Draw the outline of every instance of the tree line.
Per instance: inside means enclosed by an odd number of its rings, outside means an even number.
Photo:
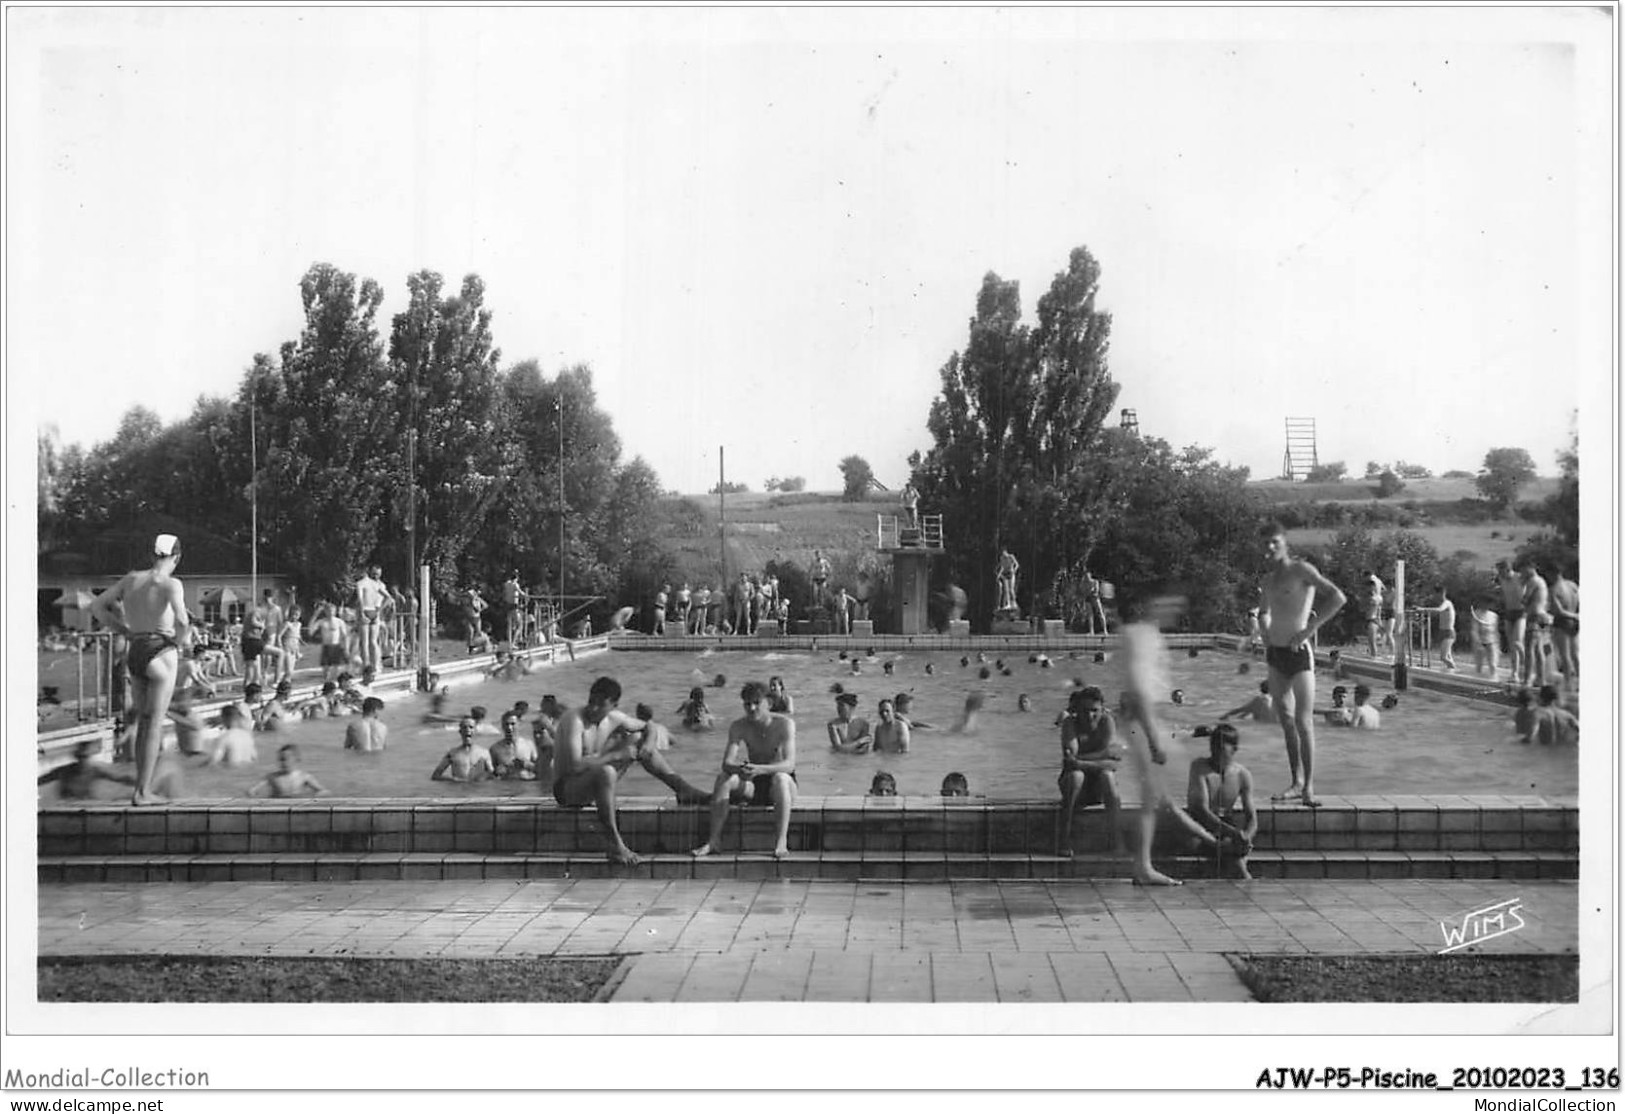
[[[547,379],[535,359],[503,367],[478,275],[448,291],[440,274],[425,270],[408,276],[409,303],[384,329],[379,317],[383,288],[328,264],[316,264],[299,281],[304,327],[275,354],[256,354],[230,397],[202,397],[186,419],[167,425],[143,407],[127,412],[114,436],[88,451],[41,442],[41,549],[156,519],[185,522],[246,550],[250,543],[250,507],[257,494],[260,568],[291,575],[303,597],[341,597],[365,564],[380,563],[392,583],[406,582],[412,560],[430,566],[437,596],[447,600],[463,585],[492,589],[516,569],[527,585],[558,591],[560,574],[571,595],[615,595],[670,576],[671,560],[658,543],[665,500],[656,472],[639,456],[625,462],[610,417],[597,406],[590,368],[578,363]]]

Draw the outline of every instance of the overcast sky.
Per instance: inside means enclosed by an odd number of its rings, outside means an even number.
[[[804,475],[814,489],[838,486],[838,459],[857,452],[895,487],[911,450],[930,446],[925,421],[942,363],[960,347],[985,272],[1019,280],[1028,316],[1074,246],[1087,245],[1104,268],[1100,304],[1114,314],[1110,368],[1145,431],[1271,476],[1280,471],[1286,416],[1317,418],[1322,459],[1475,469],[1491,446],[1522,445],[1549,474],[1584,393],[1606,389],[1608,357],[1608,17],[1587,11],[1211,10],[1150,11],[680,11],[203,9],[11,11],[7,54],[9,402],[36,420],[89,447],[138,402],[179,420],[200,394],[229,394],[254,355],[298,336],[298,279],[317,260],[378,280],[388,292],[381,326],[405,304],[405,276],[419,268],[484,277],[504,362],[588,363],[629,456],[641,453],[673,489],[705,490],[726,444],[729,476],[758,488],[768,475]]]

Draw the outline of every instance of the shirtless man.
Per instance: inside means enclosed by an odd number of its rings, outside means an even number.
[[[1308,645],[1320,626],[1331,619],[1347,602],[1344,593],[1310,564],[1290,555],[1282,526],[1271,522],[1261,531],[1270,568],[1265,578],[1261,621],[1265,634],[1270,691],[1284,738],[1292,781],[1289,787],[1271,798],[1278,802],[1296,798],[1309,807],[1319,807],[1313,788],[1315,674],[1313,657]],[[1330,607],[1316,609],[1317,594],[1329,598]]]
[[[908,517],[910,526],[914,528],[919,528],[919,516],[918,512],[919,494],[910,481],[905,483],[901,495],[902,504]]]
[[[1502,621],[1506,635],[1508,662],[1511,682],[1516,683],[1527,672],[1524,654],[1525,632],[1525,621],[1523,603],[1524,587],[1521,581],[1515,574],[1508,560],[1502,559],[1496,563],[1496,586],[1499,590]]]
[[[875,727],[873,749],[875,753],[909,753],[911,739],[910,726],[908,722],[897,717],[892,699],[882,699],[876,708],[880,723]]]
[[[355,591],[360,639],[360,650],[364,665],[371,665],[375,670],[382,668],[382,642],[381,635],[384,600],[388,595],[388,590],[381,580],[381,566],[373,565],[367,569],[367,574],[357,581]]]
[[[1579,616],[1579,597],[1577,584],[1567,578],[1567,567],[1561,563],[1553,565],[1553,578],[1549,585],[1550,607],[1552,614],[1551,638],[1557,668],[1562,674],[1564,688],[1574,688],[1578,682],[1579,661],[1578,646]]]
[[[1377,657],[1382,647],[1382,607],[1384,595],[1384,585],[1380,578],[1373,572],[1368,571],[1362,574],[1362,593],[1361,604],[1363,609],[1368,640],[1368,651],[1371,657]]]
[[[675,597],[675,608],[672,617],[676,620],[680,633],[688,633],[688,623],[692,602],[692,592],[689,584],[685,581],[678,590]]]
[[[431,775],[431,779],[469,782],[489,779],[495,775],[489,750],[473,742],[477,724],[473,717],[465,716],[459,721],[457,728],[461,743],[446,753]]]
[[[1116,850],[1120,804],[1115,775],[1121,760],[1116,737],[1115,722],[1105,707],[1105,697],[1097,686],[1087,686],[1073,691],[1068,703],[1068,709],[1061,719],[1062,768],[1057,779],[1062,798],[1056,838],[1057,853],[1066,859],[1073,856],[1071,833],[1075,809],[1099,803],[1105,805],[1110,849]]]
[[[1500,664],[1500,632],[1499,617],[1494,608],[1494,595],[1485,594],[1470,607],[1470,641],[1474,653],[1475,673],[1483,676],[1487,664],[1489,676],[1492,682],[1498,677]]]
[[[84,739],[75,746],[73,762],[54,769],[38,777],[38,785],[43,786],[54,781],[58,786],[58,797],[64,800],[86,800],[95,798],[97,782],[104,780],[131,786],[136,785],[136,776],[117,770],[97,760],[103,743],[98,739]]]
[[[296,767],[301,753],[296,745],[289,742],[278,750],[278,769],[270,774],[261,782],[250,788],[249,795],[253,797],[268,796],[275,798],[288,798],[306,795],[323,796],[328,792],[315,777]]]
[[[826,585],[831,572],[831,564],[822,554],[820,550],[815,550],[811,567],[811,578],[814,590],[814,601],[816,605],[822,606],[826,598]]]
[[[788,856],[787,836],[795,794],[795,724],[792,718],[768,711],[765,688],[757,682],[747,682],[739,694],[745,714],[731,724],[722,767],[711,796],[711,824],[707,841],[691,852],[696,857],[708,856],[719,842],[732,804],[773,803],[777,825],[774,858],[782,859]]]
[[[388,727],[378,719],[378,714],[383,710],[384,702],[374,695],[363,698],[360,718],[347,724],[343,749],[363,752],[382,751],[387,746]]]
[[[500,599],[504,615],[504,639],[511,647],[518,646],[524,635],[524,606],[528,596],[520,582],[519,571],[513,570],[507,580],[503,582],[500,588]]]
[[[1419,610],[1437,613],[1438,630],[1434,644],[1434,651],[1439,654],[1442,663],[1446,670],[1453,672],[1457,669],[1453,653],[1456,637],[1456,607],[1449,597],[1445,586],[1440,585],[1438,589],[1439,604],[1419,608]]]
[[[323,670],[324,681],[336,681],[338,674],[348,667],[347,641],[348,629],[343,619],[339,617],[335,609],[329,605],[322,610],[313,626],[313,632],[317,635],[320,647],[319,662]]]
[[[1533,558],[1526,557],[1519,564],[1517,570],[1522,588],[1521,600],[1524,631],[1522,674],[1518,683],[1536,687],[1546,684],[1548,675],[1552,618],[1549,604],[1550,592],[1547,582],[1539,574]]]
[[[1270,683],[1266,681],[1259,684],[1259,693],[1244,703],[1222,714],[1218,718],[1222,721],[1235,717],[1245,716],[1259,722],[1274,718],[1275,714],[1273,702],[1270,695]]]
[[[844,753],[867,753],[874,742],[870,726],[862,717],[854,718],[852,714],[858,703],[857,695],[842,692],[836,699],[836,717],[826,724],[831,750]]]
[[[569,710],[560,718],[554,764],[553,794],[559,805],[570,809],[593,803],[611,862],[635,866],[643,860],[628,848],[619,833],[615,810],[617,784],[635,762],[676,792],[679,803],[697,803],[710,797],[677,775],[654,744],[643,736],[646,723],[617,710],[622,688],[613,678],[599,677],[592,685],[585,708]]]
[[[1217,850],[1221,866],[1227,860],[1232,864],[1237,879],[1250,880],[1247,861],[1257,829],[1257,817],[1252,798],[1253,785],[1250,772],[1236,760],[1240,734],[1232,724],[1219,724],[1209,736],[1210,756],[1193,760],[1189,769],[1187,808],[1189,815],[1219,839]],[[1231,815],[1239,806],[1240,818]]]
[[[128,647],[126,660],[136,719],[135,753],[137,772],[132,804],[140,806],[162,803],[153,786],[162,741],[161,728],[179,673],[181,647],[190,644],[190,628],[182,584],[173,574],[182,553],[178,537],[160,533],[154,542],[154,563],[150,570],[129,573],[92,603],[90,613],[97,622],[125,638]]]
[[[670,594],[670,584],[662,584],[655,597],[654,608],[653,635],[662,637],[666,632],[666,615]]]
[[[833,601],[836,623],[836,634],[851,634],[850,621],[852,605],[852,599],[843,585],[836,594]]]

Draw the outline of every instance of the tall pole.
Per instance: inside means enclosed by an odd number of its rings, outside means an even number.
[[[725,449],[719,445],[719,542],[721,586],[725,592],[728,585],[725,537],[726,526],[725,505],[726,482],[725,477]]]
[[[257,517],[257,497],[258,479],[257,456],[257,423],[256,419],[257,403],[257,387],[259,370],[256,365],[250,384],[251,481],[251,583],[249,607],[251,611],[257,604],[259,597],[257,582],[257,544],[258,540]]]
[[[563,397],[562,390],[563,386],[561,378],[559,395],[556,399],[556,410],[558,429],[558,470],[559,526],[559,604],[556,612],[559,625],[559,634],[563,633],[563,614],[565,602],[565,516],[566,512],[564,478],[564,430],[562,414]]]
[[[410,587],[420,579],[416,561],[415,534],[416,505],[415,490],[415,454],[417,415],[416,359],[414,355],[408,375],[409,405],[409,422],[406,465],[406,530],[408,546],[408,565],[406,582]],[[428,661],[428,619],[429,599],[427,589],[427,578],[423,576],[420,590],[416,593],[418,612],[420,617],[419,628],[413,640],[416,644],[416,664],[426,668]]]

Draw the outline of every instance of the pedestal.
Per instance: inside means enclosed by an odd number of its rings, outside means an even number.
[[[991,634],[996,635],[1028,635],[1032,633],[1030,624],[1024,619],[994,619],[991,624]]]
[[[948,626],[948,633],[950,637],[969,637],[971,633],[971,625],[969,620],[950,620]]]
[[[853,620],[851,625],[852,629],[851,632],[853,637],[860,637],[865,638],[872,637],[874,633],[874,624],[872,620]]]
[[[756,631],[756,636],[760,637],[765,636],[778,636],[780,633],[780,627],[777,620],[763,620],[758,623]]]
[[[1045,619],[1043,623],[1043,634],[1046,639],[1057,639],[1065,636],[1065,620],[1053,619]]]

